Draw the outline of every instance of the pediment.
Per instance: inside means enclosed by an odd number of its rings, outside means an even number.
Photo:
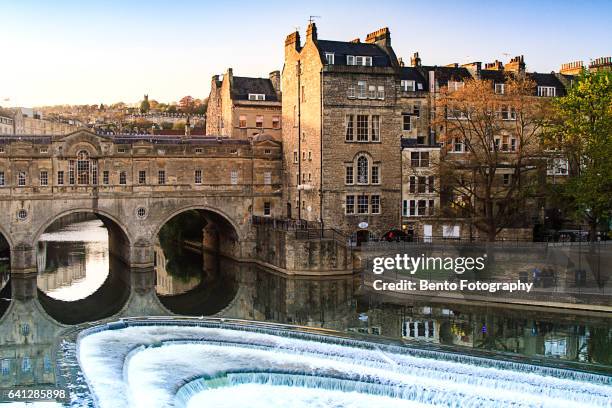
[[[102,146],[105,144],[112,143],[112,140],[107,137],[95,134],[88,130],[82,129],[63,136],[57,139],[56,142],[63,142],[63,154],[66,156],[76,156],[77,152],[81,150],[85,150],[89,153],[90,157],[95,157],[103,155],[103,150]]]

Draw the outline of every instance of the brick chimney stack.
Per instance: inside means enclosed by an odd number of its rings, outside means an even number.
[[[314,22],[310,22],[307,28],[306,35],[306,41],[311,40],[315,42],[317,41],[317,28],[315,23]]]
[[[370,33],[366,36],[365,43],[374,43],[383,47],[391,47],[391,39],[389,27],[385,27]]]
[[[611,71],[612,69],[612,57],[601,57],[592,61],[589,65],[589,70],[594,72],[601,71]]]
[[[301,48],[301,43],[300,36],[298,31],[295,31],[287,36],[285,42],[285,48],[289,47],[293,47],[295,50],[299,52]]]
[[[503,63],[501,61],[495,60],[494,62],[488,63],[485,64],[485,70],[493,70],[500,71],[504,69]]]
[[[575,62],[571,62],[562,64],[559,74],[571,75],[579,75],[582,71],[584,68],[583,61],[573,61]]]
[[[421,59],[418,52],[415,52],[411,58],[411,66],[413,67],[417,67],[421,66]]]
[[[465,68],[469,71],[472,76],[477,78],[481,75],[480,74],[482,63],[480,62],[471,62],[473,63],[462,64],[461,67]]]
[[[524,61],[524,57],[525,56],[521,55],[513,58],[506,64],[505,69],[507,71],[517,73],[525,73],[526,66]]]

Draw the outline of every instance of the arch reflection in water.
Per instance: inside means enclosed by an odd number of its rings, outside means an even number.
[[[77,213],[63,217],[51,224],[39,238],[37,252],[38,275],[37,284],[41,303],[50,315],[59,321],[71,324],[108,317],[120,310],[129,294],[129,282],[128,269],[119,258],[110,252],[111,245],[109,231],[103,219],[89,213]]]

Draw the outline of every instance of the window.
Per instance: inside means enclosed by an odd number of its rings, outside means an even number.
[[[347,93],[347,97],[350,98],[355,98],[356,96],[356,90],[354,85],[349,85]]]
[[[124,153],[126,152],[126,148],[120,147],[122,148],[117,148],[117,152],[120,153]]]
[[[358,81],[357,86],[357,97],[361,99],[365,99],[367,97],[366,92],[366,82],[364,81]]]
[[[326,63],[329,65],[333,65],[334,63],[334,53],[326,52],[325,55]]]
[[[297,164],[299,159],[298,152],[296,151],[293,152],[294,163]]]
[[[89,184],[89,177],[90,167],[89,154],[83,150],[78,152],[77,157],[77,174],[78,184],[85,185]]]
[[[271,214],[271,203],[269,202],[264,202],[264,207],[263,212],[264,216],[270,216]]]
[[[46,147],[42,147],[39,149],[39,153],[44,154],[44,153],[48,153],[48,148]]]
[[[357,115],[357,141],[368,141],[368,115]]]
[[[264,101],[265,99],[265,94],[261,94],[249,93],[248,95],[248,99],[252,101]]]
[[[237,185],[238,183],[238,171],[236,170],[232,170],[230,176],[230,180],[232,185]]]
[[[409,181],[409,192],[411,193],[415,193],[416,191],[416,176],[410,176]]]
[[[58,171],[57,174],[57,184],[60,185],[64,185],[64,171]]]
[[[547,166],[547,175],[568,175],[568,160],[563,158],[555,158],[548,161]]]
[[[555,87],[545,86],[538,86],[537,91],[538,92],[538,96],[545,97],[552,97],[556,96],[556,89]]]
[[[269,155],[271,154],[271,149],[265,149],[264,152],[264,154]]]
[[[364,195],[361,195],[356,198],[358,198],[357,207],[357,213],[360,214],[367,214],[369,209],[368,196]]]
[[[195,148],[195,153],[203,153],[203,149],[201,148]]]
[[[367,184],[368,182],[368,159],[364,156],[360,156],[357,161],[357,183],[360,184]]]
[[[403,200],[402,207],[402,215],[404,216],[408,216],[408,200]]]
[[[372,115],[371,118],[371,140],[372,142],[376,142],[380,141],[380,119],[379,115]]]
[[[377,95],[376,86],[372,85],[369,85],[368,90],[368,98],[371,99],[376,99]]]
[[[346,115],[345,119],[346,123],[346,127],[345,138],[346,141],[353,141],[354,135],[354,115]]]
[[[146,171],[144,170],[140,170],[138,174],[138,183],[141,184],[146,184]]]
[[[272,119],[272,125],[273,129],[280,129],[280,117],[278,116],[273,116]]]
[[[347,55],[347,59],[346,64],[349,65],[355,65],[355,56],[351,55]]]
[[[162,185],[166,183],[166,174],[165,170],[158,170],[158,184]]]
[[[427,215],[434,215],[435,209],[435,201],[433,200],[429,200],[428,203],[428,210]]]
[[[427,178],[428,177],[423,176],[419,176],[418,179],[418,193],[424,193],[426,192]]]
[[[346,203],[345,210],[346,214],[354,214],[355,212],[355,199],[354,195],[349,195],[347,196],[346,197]]]
[[[272,172],[264,172],[264,185],[271,185],[271,179],[272,181],[271,173]]]
[[[312,161],[312,151],[309,151],[308,154],[308,160],[311,161]]]
[[[372,180],[371,179],[372,184],[380,184],[380,177],[379,170],[379,166],[375,165],[377,166],[372,166],[372,172],[371,176]]]
[[[385,93],[384,90],[384,86],[378,86],[377,89],[377,98],[381,100],[384,100]]]
[[[306,161],[306,151],[302,151],[302,160],[305,161]]]
[[[120,171],[119,176],[119,184],[122,185],[126,185],[127,181],[127,176],[125,171]]]
[[[247,126],[247,120],[246,115],[240,115],[239,118],[239,127],[242,128],[246,128]]]
[[[411,131],[412,126],[411,125],[412,119],[411,115],[407,114],[403,114],[403,131]]]
[[[411,152],[411,167],[429,167],[429,152],[425,151],[423,152]]]
[[[500,115],[503,120],[516,120],[516,111],[514,107],[508,107],[507,105],[503,105],[501,108]]]
[[[196,169],[194,172],[194,183],[197,184],[202,184],[202,170],[200,169]]]
[[[110,171],[107,170],[103,171],[103,183],[104,185],[108,185],[109,183],[109,172]]]
[[[75,161],[73,160],[69,160],[69,183],[70,185],[74,185],[75,183]]]
[[[345,169],[345,184],[346,184],[350,185],[354,183],[354,170],[352,164],[351,166],[347,166]]]
[[[410,216],[414,216],[417,215],[416,210],[416,201],[414,200],[409,200],[409,214]]]
[[[427,184],[428,186],[428,192],[430,193],[434,193],[435,191],[435,178],[434,176],[430,176],[429,175]]]
[[[261,115],[257,115],[256,118],[256,127],[259,128],[263,128],[263,116]]]
[[[505,84],[501,83],[495,83],[495,94],[498,94],[503,95],[505,92]]]
[[[503,174],[503,185],[507,186],[510,185],[511,175],[509,174]]]
[[[25,186],[26,184],[26,173],[22,171],[21,171],[19,172],[18,173],[18,186]]]
[[[91,162],[92,182],[93,185],[97,185],[98,183],[98,165],[97,160],[92,160]]]
[[[464,148],[464,145],[462,140],[460,139],[462,138],[454,138],[453,141],[453,146],[452,151],[455,152],[463,152]]]
[[[371,213],[374,214],[380,214],[380,196],[378,195],[372,195],[370,198],[371,209]]]
[[[448,86],[447,84],[448,89],[450,92],[455,91],[457,91],[463,88],[464,84],[463,82],[459,81],[448,81]]]
[[[414,92],[415,90],[415,81],[413,80],[401,80],[400,86],[401,84],[401,90],[405,92]]]
[[[48,171],[46,170],[41,170],[40,173],[39,179],[41,187],[42,186],[47,186],[48,184]]]
[[[415,101],[413,107],[413,115],[417,117],[417,118],[420,117],[420,110],[421,106],[419,101]]]
[[[0,171],[0,186],[4,186],[5,184],[5,173],[2,171]]]

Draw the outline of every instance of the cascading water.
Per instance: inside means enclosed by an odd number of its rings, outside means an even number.
[[[384,345],[265,327],[240,330],[236,325],[189,321],[188,327],[177,325],[176,321],[135,321],[86,331],[80,336],[78,355],[81,366],[100,407],[155,407],[236,406],[240,405],[271,406],[371,406],[520,407],[604,407],[612,401],[612,380],[606,376],[434,351]]]

